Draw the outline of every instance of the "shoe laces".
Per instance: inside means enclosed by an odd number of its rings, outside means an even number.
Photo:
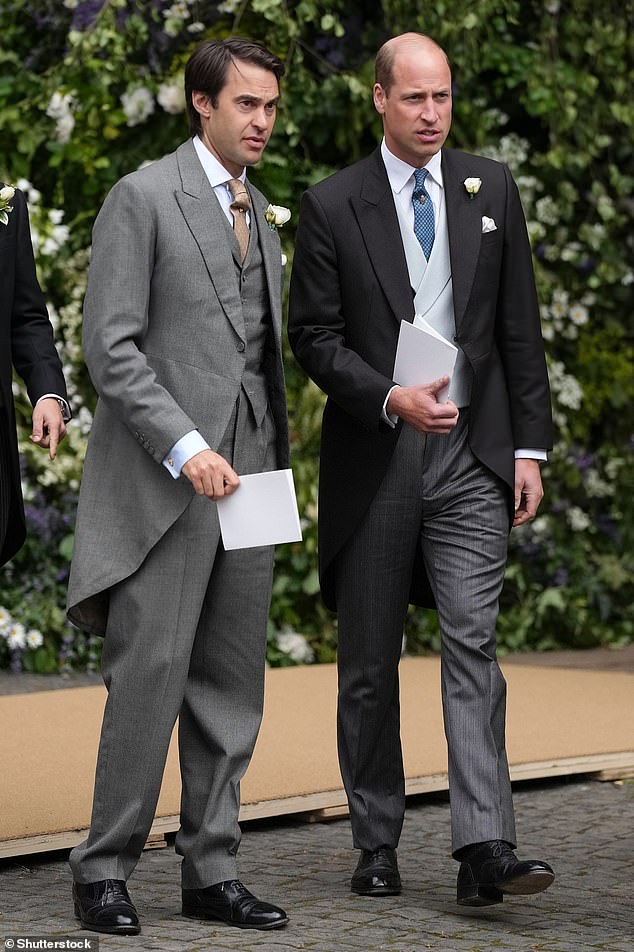
[[[502,856],[510,854],[514,856],[513,852],[509,844],[501,840],[495,840],[493,841],[489,841],[489,844],[493,857],[498,858]]]

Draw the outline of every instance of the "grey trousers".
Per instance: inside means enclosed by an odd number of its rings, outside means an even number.
[[[69,860],[75,880],[86,883],[108,878],[127,880],[137,863],[153,821],[172,729],[179,716],[179,747],[182,782],[181,821],[175,848],[182,857],[182,887],[199,888],[237,876],[239,786],[251,756],[262,716],[267,618],[272,586],[273,546],[225,552],[221,544],[216,503],[195,495],[188,508],[153,549],[136,573],[112,589],[102,662],[103,675],[108,691],[97,764],[91,828],[88,839],[72,851]],[[275,432],[269,412],[259,430],[243,398],[219,451],[231,460],[239,474],[275,468]]]
[[[468,446],[468,411],[462,410],[458,425],[449,436],[424,436],[405,425],[388,472],[364,519],[336,561],[339,690],[338,737],[340,763],[350,808],[354,846],[364,849],[398,845],[405,809],[403,762],[401,753],[398,669],[412,568],[417,547],[421,545],[426,568],[437,602],[442,643],[441,670],[443,714],[448,750],[453,852],[470,843],[499,838],[515,843],[514,819],[505,743],[505,683],[496,659],[496,619],[507,554],[508,512],[504,485],[475,459]]]

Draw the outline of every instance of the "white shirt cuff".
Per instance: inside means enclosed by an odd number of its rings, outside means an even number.
[[[54,399],[63,404],[63,407],[60,406],[64,421],[67,422],[73,417],[68,402],[63,398],[57,394],[51,393],[47,393],[40,396],[36,402],[36,406],[42,399]]]
[[[381,415],[381,420],[386,423],[392,428],[395,428],[399,418],[398,415],[388,413],[387,406],[391,393],[397,388],[397,384],[389,390],[384,402]]]
[[[542,449],[530,449],[523,448],[515,450],[515,459],[533,459],[541,461],[547,461],[547,451]]]
[[[162,463],[168,470],[175,480],[180,476],[182,468],[189,459],[201,452],[210,448],[198,430],[192,430],[177,441],[162,461]]]

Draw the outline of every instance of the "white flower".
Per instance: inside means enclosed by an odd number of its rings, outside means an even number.
[[[580,326],[586,324],[589,318],[589,313],[587,308],[579,303],[570,308],[569,315],[570,318],[575,325]]]
[[[280,227],[290,220],[291,216],[291,212],[287,207],[269,204],[265,212],[265,218],[271,230],[275,230],[278,227]]]
[[[182,2],[176,2],[170,7],[165,10],[163,14],[164,18],[169,18],[173,17],[182,19],[186,19],[190,14],[187,4],[188,3],[180,1]]]
[[[28,647],[33,649],[39,647],[43,644],[43,635],[37,629],[32,629],[27,632],[25,637],[26,643]]]
[[[589,469],[585,475],[585,487],[588,496],[596,498],[608,497],[614,494],[614,487],[600,476],[596,469]]]
[[[575,377],[566,373],[563,363],[559,361],[552,361],[549,365],[549,378],[553,392],[557,397],[558,403],[563,406],[573,409],[579,409],[581,405],[583,397],[583,391],[579,383]]]
[[[469,177],[464,180],[464,187],[472,200],[479,191],[481,187],[482,183],[481,179],[478,177]]]
[[[8,215],[13,209],[10,203],[14,196],[15,190],[12,186],[6,185],[0,191],[0,223],[4,225],[8,225]]]
[[[551,196],[544,196],[535,202],[535,212],[539,221],[547,225],[555,226],[559,220],[559,211],[557,205]]]
[[[567,520],[572,530],[576,532],[582,532],[589,528],[591,521],[588,515],[583,510],[576,506],[572,506],[566,513]]]
[[[549,517],[544,515],[545,516],[538,516],[533,522],[531,527],[533,537],[536,541],[547,537],[550,531],[550,522]]]
[[[4,607],[0,606],[0,633],[4,633],[13,620],[10,614]]]
[[[154,111],[155,107],[154,99],[149,89],[145,87],[138,87],[130,92],[126,92],[122,94],[121,99],[122,106],[127,119],[127,125],[130,127],[143,123]]]
[[[20,623],[14,622],[6,628],[5,635],[9,648],[14,649],[18,648],[23,649],[26,645],[26,634],[24,626]]]
[[[284,626],[281,631],[277,634],[277,643],[280,650],[286,654],[293,660],[299,663],[311,663],[314,659],[314,653],[304,636],[299,633],[294,631],[289,626]]]
[[[56,140],[62,144],[66,144],[70,139],[73,130],[75,125],[75,120],[72,114],[69,111],[67,114],[59,118],[56,123],[55,136]]]
[[[196,21],[187,26],[187,31],[193,34],[202,32],[205,30],[205,26],[201,21]]]
[[[157,95],[157,99],[162,108],[167,112],[171,114],[177,114],[183,112],[186,107],[186,103],[184,91],[182,84],[176,83],[164,83],[159,88]]]
[[[51,118],[57,120],[62,118],[67,115],[70,111],[73,96],[69,93],[63,93],[56,90],[52,95],[46,110],[46,114]]]

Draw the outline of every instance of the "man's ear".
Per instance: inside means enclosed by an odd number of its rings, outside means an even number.
[[[192,104],[195,110],[204,118],[209,118],[212,107],[210,98],[208,94],[202,91],[197,90],[193,90],[191,94]]]
[[[385,104],[386,94],[381,84],[375,83],[373,90],[373,97],[374,105],[378,113],[382,115],[385,110]]]

